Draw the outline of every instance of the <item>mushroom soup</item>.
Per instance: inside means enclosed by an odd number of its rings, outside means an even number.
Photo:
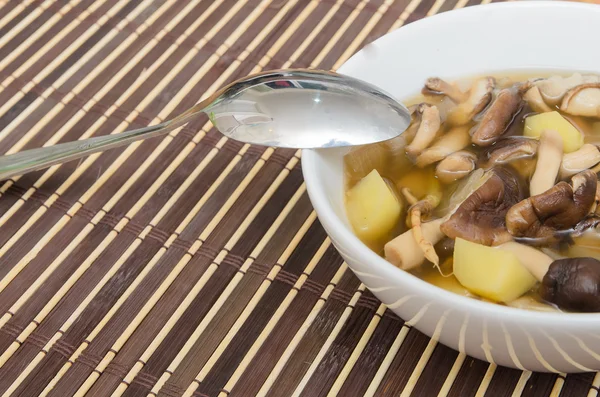
[[[600,76],[576,73],[560,75],[521,75],[483,76],[451,82],[436,78],[426,79],[421,95],[409,102],[412,119],[410,127],[397,139],[354,149],[345,156],[346,212],[356,234],[366,244],[396,266],[440,287],[465,296],[531,310],[559,310],[581,312],[600,312],[600,188],[596,175],[600,170]]]

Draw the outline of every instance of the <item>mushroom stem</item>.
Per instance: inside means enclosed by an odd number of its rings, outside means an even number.
[[[468,175],[475,169],[476,155],[467,151],[458,151],[447,156],[436,166],[436,177],[443,183],[448,184],[460,179]]]
[[[537,280],[542,281],[544,276],[547,272],[551,263],[553,262],[553,259],[549,256],[534,248],[515,242],[506,242],[496,247],[498,248],[512,253],[517,257],[520,262]]]
[[[466,147],[470,144],[470,135],[466,126],[460,126],[452,129],[445,134],[440,138],[430,147],[424,150],[416,159],[416,165],[419,167],[424,167],[428,165],[442,160],[449,155]]]
[[[560,179],[564,179],[592,167],[600,162],[600,151],[597,146],[590,144],[584,144],[581,148],[574,152],[564,154],[562,160],[560,170]]]
[[[414,196],[410,190],[410,189],[405,187],[401,189],[401,192],[407,201],[411,206],[416,204],[418,201],[418,199]]]
[[[410,270],[422,264],[425,259],[425,255],[414,236],[413,230],[411,229],[398,236],[386,244],[384,248],[385,258],[391,263],[404,270]],[[443,219],[436,219],[422,224],[421,227],[423,237],[432,244],[439,242],[444,236],[440,229]]]
[[[545,102],[542,96],[538,87],[534,86],[524,94],[524,98],[532,109],[536,112],[542,113],[545,112],[551,112],[553,109],[548,106]]]
[[[540,142],[538,152],[538,159],[535,170],[530,183],[530,195],[534,196],[542,193],[554,186],[560,168],[563,151],[563,142],[559,133],[553,130],[545,130],[540,137]]]
[[[454,85],[447,82],[442,79],[437,77],[428,78],[425,83],[425,93],[430,93],[438,95],[444,95],[450,98],[453,102],[458,103],[464,102],[468,98],[468,94],[463,92]]]
[[[425,258],[429,260],[435,267],[439,267],[439,258],[433,246],[437,241],[433,243],[424,236],[421,226],[421,215],[429,213],[438,205],[440,200],[436,196],[428,195],[422,200],[415,204],[410,210],[410,217],[414,238],[417,243],[424,254]]]
[[[414,138],[410,144],[406,148],[407,153],[410,155],[415,156],[419,155],[422,151],[428,147],[435,138],[438,131],[441,125],[441,120],[439,111],[436,106],[424,106],[421,118],[421,122]]]

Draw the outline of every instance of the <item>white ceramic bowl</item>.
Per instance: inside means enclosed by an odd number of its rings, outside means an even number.
[[[474,357],[501,365],[527,370],[551,372],[576,372],[600,370],[600,314],[572,314],[531,312],[478,301],[456,295],[429,284],[395,267],[367,248],[352,232],[346,218],[343,202],[342,156],[347,151],[330,149],[322,151],[304,151],[302,158],[303,172],[311,200],[322,224],[336,247],[357,276],[387,306],[410,324],[444,344]],[[487,72],[530,69],[556,69],[600,72],[600,53],[597,49],[600,36],[600,6],[566,2],[512,2],[466,8],[427,18],[405,26],[371,44],[350,59],[339,71],[375,84],[401,99],[416,95],[427,77],[438,76],[449,79]]]

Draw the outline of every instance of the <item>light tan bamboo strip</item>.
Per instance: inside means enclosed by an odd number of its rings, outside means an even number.
[[[565,379],[566,374],[562,373],[557,378],[551,391],[549,397],[559,397],[561,392],[564,385]]]
[[[16,25],[3,35],[0,39],[0,48],[2,47],[16,36],[23,31],[23,29],[31,24],[33,20],[34,20],[55,3],[56,3],[56,0],[48,0],[39,5]]]
[[[170,171],[168,175],[163,173],[163,177],[158,179],[153,186],[156,188],[156,189],[149,189],[141,200],[145,202],[160,185],[163,180],[170,174]],[[122,228],[127,223],[127,219],[123,219],[121,223],[118,225]],[[130,220],[132,218],[135,213],[131,211],[126,215],[129,215]],[[182,160],[186,157],[179,155],[178,158],[179,162],[184,161]],[[133,209],[137,209],[141,208],[140,202],[138,202],[138,203]],[[144,237],[149,231],[148,227],[145,231]],[[177,162],[174,163],[173,162],[170,168],[174,168],[173,164],[177,164]],[[194,145],[190,146],[189,144],[188,147],[191,151],[191,147],[196,146]],[[103,244],[104,248],[105,247],[107,246]],[[114,238],[114,235],[111,237]],[[166,211],[162,213],[164,214]],[[204,133],[201,134],[204,135]],[[137,210],[134,211],[137,212]],[[35,323],[32,324],[35,325]]]
[[[295,23],[291,24],[263,58],[272,57],[283,45],[300,24],[300,23],[309,13],[313,9],[317,6],[313,3],[308,5],[298,18]],[[134,368],[130,372],[127,376],[133,379],[143,366],[142,362],[146,362],[146,359],[140,359]],[[150,346],[144,354],[150,356],[159,344],[161,339],[157,339],[155,338]],[[168,332],[167,328],[163,328],[157,338],[165,338]],[[286,7],[283,8],[280,13],[281,15],[289,9],[293,4],[293,2]],[[126,388],[127,383],[121,383],[119,391],[120,389],[122,393]],[[171,318],[173,324],[177,321],[178,317],[179,316]],[[262,42],[263,38],[259,36],[256,41],[257,43]],[[235,61],[228,69],[228,70],[236,66]],[[201,289],[198,289],[195,294],[199,293]],[[292,159],[293,163],[298,160]],[[180,314],[184,312],[177,310]],[[252,44],[249,48],[253,48]]]
[[[59,330],[21,373],[18,379],[10,387],[16,389],[20,384],[39,363],[58,339],[73,323],[91,300],[110,279],[133,252],[140,245],[151,230],[153,226],[148,226],[105,275],[75,311],[71,315]],[[46,315],[59,301],[75,282],[82,275],[105,248],[108,244],[105,239],[64,284],[51,300],[40,312],[36,317],[35,321],[41,321],[37,318],[42,314]],[[167,207],[171,208],[175,202],[179,199],[195,179],[205,168],[208,163],[215,157],[219,150],[225,142],[223,138],[207,155],[173,195],[163,208]],[[192,216],[197,214],[200,209],[202,204],[206,202],[208,196],[205,194],[190,213]],[[156,215],[151,223],[157,223],[165,216],[166,210]],[[114,229],[108,234],[113,236],[119,233]],[[169,247],[173,240],[169,239],[165,244]],[[236,160],[227,170],[230,171],[237,162]],[[211,195],[214,189],[206,194]],[[167,250],[163,246],[160,250]],[[188,216],[187,220],[190,221],[191,217]],[[239,155],[235,158],[239,160]]]
[[[202,381],[205,372],[207,373],[218,359],[220,355],[225,348],[224,346],[222,350],[217,349],[218,355],[213,354],[209,360],[205,365],[196,379],[197,382]],[[343,35],[337,34],[330,40],[338,40]],[[253,73],[260,70],[260,64],[256,66],[252,72]],[[344,29],[347,29],[348,24],[344,24]],[[317,63],[313,62],[310,66],[313,66]],[[360,3],[363,4],[363,8],[366,0]],[[319,58],[323,52],[322,52],[316,57]],[[189,387],[198,387],[193,384]],[[321,51],[324,51],[328,48],[326,47]],[[236,326],[232,329],[238,329]],[[283,66],[285,69],[286,65]],[[233,338],[233,335],[230,337]],[[229,341],[226,342],[229,343]]]
[[[85,340],[72,355],[69,361],[65,363],[59,372],[45,390],[50,390],[85,349],[90,344],[139,285],[158,261],[164,254],[178,235],[174,232],[162,248],[155,255],[151,261],[129,286]],[[189,262],[193,256],[201,247],[204,235],[212,232],[218,223],[213,220],[205,227],[203,232],[163,281],[144,306],[137,314],[130,324],[134,325],[133,330],[129,330],[118,339],[114,346],[120,349],[128,337],[127,333],[135,331],[139,324]],[[271,153],[267,150],[224,204],[215,217],[219,219],[226,213],[237,200],[243,191],[258,172]],[[245,145],[240,154],[231,161],[230,165],[207,191],[196,207],[201,207],[223,181],[250,145]],[[106,365],[114,358],[107,354],[98,367]],[[80,387],[80,392],[88,385],[94,384],[89,377],[85,384]],[[191,221],[191,217],[187,219]]]
[[[142,233],[139,237],[144,237],[152,230],[147,227]],[[124,224],[126,224],[126,220],[121,220],[123,221],[119,223],[120,228],[124,227]],[[189,222],[191,219],[194,212],[192,210],[192,213],[185,219]],[[165,208],[163,206],[163,210],[162,212],[158,214],[162,217],[166,212]],[[155,219],[150,223],[152,224],[153,222],[158,223],[159,218],[158,220],[155,216]],[[173,241],[177,235],[173,235],[169,241]],[[103,243],[101,246],[104,249],[108,245]],[[147,192],[145,196],[149,197],[152,195]],[[157,181],[156,186],[160,186],[160,181]],[[224,138],[223,137],[222,143],[224,143],[226,139]],[[131,212],[127,215],[134,216]],[[247,146],[242,150],[245,151],[247,147]],[[140,208],[141,208],[141,205],[135,207]],[[179,228],[183,228],[182,224]],[[190,179],[188,179],[190,182],[188,183],[191,183]],[[270,156],[270,153],[267,155]],[[121,261],[124,262],[124,259]],[[114,239],[114,235],[113,233],[113,237]],[[54,341],[52,341],[53,345]],[[115,232],[118,231],[117,229]],[[31,324],[35,325],[34,323]],[[242,151],[241,154],[243,154]],[[154,189],[149,189],[152,190]],[[132,251],[127,251],[130,252]],[[42,356],[43,358],[43,353]]]
[[[277,276],[291,255],[293,251],[288,245],[288,249],[282,254],[277,262],[281,266],[274,266],[264,280],[250,300],[234,324],[217,347],[214,352],[202,368],[200,372],[186,391],[184,396],[191,395],[216,363],[225,349],[237,333],[237,331],[246,321],[266,291]],[[309,228],[313,221],[316,217],[314,211],[309,218],[310,222],[305,228]]]
[[[65,108],[70,101],[90,86],[93,82],[101,73],[133,44],[141,34],[145,31],[172,7],[176,3],[170,2],[165,2],[141,24],[137,27],[134,33],[127,36],[119,46],[117,50],[114,50],[108,55],[83,79],[72,89],[42,117],[24,134],[24,138],[28,139],[38,133],[43,126],[44,126]],[[0,133],[0,141],[8,135],[47,100],[49,95],[56,91],[59,83],[57,82],[34,100],[32,104],[8,124]]]
[[[342,313],[332,331],[329,335],[305,374],[293,393],[293,397],[298,397],[306,385],[334,341],[345,324],[358,300],[366,288],[364,284],[360,284],[347,306]]]
[[[244,356],[240,363],[225,385],[223,389],[230,391],[234,388],[242,374],[247,370],[248,366],[254,358],[268,337],[292,303],[302,287],[314,269],[320,261],[331,244],[330,238],[325,238],[322,244],[304,269],[302,273],[272,316],[248,351]],[[257,308],[247,305],[240,317],[246,318]],[[234,327],[234,329],[238,329],[244,325],[240,322],[239,327]],[[219,394],[226,397],[228,393]]]
[[[446,0],[436,0],[432,7],[430,9],[427,14],[427,16],[431,16],[437,13]]]
[[[454,7],[453,9],[459,9],[464,7],[468,2],[468,0],[458,0],[458,1]]]
[[[162,387],[186,356],[194,345],[205,331],[208,325],[217,313],[221,310],[222,306],[235,288],[243,276],[254,262],[253,258],[257,258],[261,253],[271,239],[279,229],[281,225],[295,206],[306,190],[305,185],[302,184],[286,205],[280,214],[272,224],[241,267],[239,272],[236,273],[233,278],[220,296],[210,309],[176,356],[154,386],[151,392],[158,393]],[[293,239],[290,243],[297,244],[298,240]]]
[[[250,213],[249,213],[225,246],[186,296],[157,337],[160,341],[165,338],[177,321],[218,268],[230,249],[237,243],[252,222],[289,173],[289,168],[284,168]],[[143,308],[130,323],[129,327],[122,333],[101,362],[78,390],[76,395],[84,396],[100,375],[133,334],[139,325],[160,298],[172,281],[164,288],[159,288],[152,296]],[[246,188],[268,158],[263,158],[263,163],[258,163],[251,171],[228,200],[225,205],[213,219],[198,239],[194,243],[197,247],[195,251],[190,248],[190,255],[181,259],[185,266],[200,247],[204,236],[210,235],[223,217]],[[298,160],[293,158],[289,164],[290,170]],[[119,395],[126,389],[122,389],[115,395]],[[174,274],[173,280],[179,274]],[[167,279],[171,276],[172,272]]]
[[[138,141],[130,145],[109,167],[91,187],[81,197],[71,208],[38,242],[34,247],[7,275],[0,283],[0,290],[22,270],[66,223],[91,197],[129,157],[142,142]],[[137,180],[152,163],[157,156],[164,150],[175,135],[171,134],[161,142],[127,181],[100,210],[95,218],[95,224],[107,213]],[[191,78],[187,85],[181,88],[177,93],[162,110],[152,123],[159,122],[170,114],[179,102],[189,93],[210,67],[211,63],[205,63]],[[49,207],[59,196],[65,190],[102,154],[98,153],[87,158],[56,191],[44,204]],[[7,245],[12,245],[19,238],[24,235],[26,231],[48,209],[42,205],[34,214],[0,250],[0,257],[8,250]],[[163,87],[159,85],[146,97],[140,106],[146,106],[146,102],[151,102]],[[176,76],[177,68],[174,68],[166,77],[170,80]],[[118,126],[116,130],[124,129],[130,121],[129,118]],[[245,26],[241,26],[235,31],[241,35]],[[130,115],[131,120],[136,118]],[[218,26],[214,26],[212,31]]]
[[[280,173],[252,210],[233,234],[210,266],[212,272],[205,272],[201,278],[187,295],[177,309],[170,317],[158,334],[154,338],[135,365],[133,366],[115,392],[113,392],[113,396],[120,396],[126,389],[128,385],[135,377],[143,367],[145,363],[164,340],[172,329],[176,324],[192,302],[200,292],[208,279],[214,272],[211,268],[217,269],[230,250],[234,247],[262,209],[288,175],[290,171],[297,163],[298,159],[293,157],[286,166]],[[302,187],[299,191],[303,191]]]
[[[149,189],[149,191],[139,200],[147,200],[152,194],[152,192],[156,191],[163,181],[168,177],[174,168],[173,164],[178,164],[177,162],[173,162],[172,164],[162,175],[153,185],[153,187]],[[129,211],[127,215],[131,215],[129,217],[130,220],[140,207],[141,208],[140,202],[138,202],[138,205],[133,207],[132,210]],[[193,147],[199,141],[198,136],[186,147],[190,150],[186,150],[189,152]],[[115,229],[114,231],[117,232],[124,227],[127,223],[127,219],[123,218],[119,224],[119,229]],[[36,326],[35,321],[34,321],[25,329],[30,333]],[[88,227],[83,229],[81,233],[78,237],[82,235],[83,234],[87,234],[91,231],[92,227]],[[5,362],[7,357],[1,356],[0,357],[0,366]],[[94,219],[97,221],[95,223],[93,219],[91,223],[93,227],[101,217],[97,215]],[[185,157],[186,156],[181,156],[181,155],[176,158],[179,163],[183,161]],[[3,354],[10,356],[13,353],[8,351]],[[149,158],[147,161],[151,162],[153,158]],[[203,136],[205,132],[201,132],[200,135]],[[105,210],[110,209],[105,207],[102,208]],[[101,211],[99,214],[103,212],[105,213],[109,211]],[[195,81],[194,83],[189,85],[191,86],[195,85]],[[146,230],[146,235],[149,231],[150,230]],[[103,245],[104,248],[106,248],[106,245]],[[110,203],[110,201],[107,205],[107,207]],[[110,237],[114,238],[114,235]],[[55,267],[59,265],[57,263]],[[62,263],[62,257],[61,259],[60,263],[61,261]],[[107,238],[109,238],[108,235]],[[107,241],[106,239],[105,242]]]
[[[521,396],[526,385],[532,373],[529,371],[522,371],[518,381],[512,394],[511,397],[519,397]]]
[[[410,397],[420,377],[436,347],[443,327],[447,317],[452,310],[447,310],[439,320],[434,332],[427,345],[420,357],[400,396],[401,397]]]
[[[368,388],[366,392],[364,397],[369,397],[374,396],[380,384],[397,354],[405,339],[410,329],[409,327],[403,326],[400,330],[393,343],[377,371]]]
[[[4,114],[20,100],[37,84],[38,84],[61,64],[64,60],[73,54],[77,49],[125,6],[128,2],[125,0],[121,0],[116,3],[94,23],[89,25],[87,30],[82,34],[39,72],[26,84],[22,88],[0,107],[0,114]],[[63,34],[67,30],[63,30],[48,43],[22,65],[14,72],[3,80],[0,86],[6,88],[11,83],[22,75],[36,61],[45,54],[50,45],[54,46],[59,40],[62,40],[67,33]],[[99,48],[108,41],[103,38],[85,53],[96,54]],[[81,65],[93,55],[85,55],[72,66]],[[70,67],[66,72],[71,76],[78,68]],[[71,23],[82,22],[84,18],[79,17]],[[119,29],[119,24],[112,29]],[[95,3],[92,10],[96,4],[100,5],[103,3]]]
[[[231,161],[205,193],[175,231],[138,275],[105,316],[112,317],[117,310],[146,277],[171,245],[180,231],[186,227],[199,212],[207,201],[230,173],[242,157],[243,152],[239,152]],[[100,290],[110,279],[130,256],[140,245],[150,230],[146,228],[134,242],[105,275],[93,290],[71,315],[67,321],[61,327],[47,344],[41,352],[42,356],[38,355],[40,361],[56,341],[70,328]],[[47,394],[64,374],[89,343],[90,339],[94,337],[98,333],[108,320],[104,320],[100,327],[100,323],[96,328],[71,356],[70,361],[64,364],[60,371],[56,374],[54,378],[46,387],[42,395]],[[218,149],[216,148],[210,151],[214,153],[206,161],[202,168],[217,154]],[[189,177],[188,187],[193,180]],[[247,147],[242,150],[246,151]]]
[[[379,308],[371,320],[367,328],[364,332],[361,338],[357,344],[351,355],[346,362],[343,368],[328,393],[328,396],[332,397],[338,395],[340,390],[347,379],[353,367],[364,350],[369,340],[370,340],[387,308],[384,304],[380,304]]]
[[[497,367],[495,363],[490,363],[482,380],[481,381],[479,386],[475,395],[475,397],[484,397],[485,394],[493,377],[494,374]]]
[[[55,143],[67,133],[103,96],[117,85],[125,75],[137,65],[140,60],[152,50],[159,40],[175,27],[194,6],[198,2],[190,2],[186,8],[179,13],[149,42],[123,67],[74,115],[42,146],[47,146]],[[103,124],[144,82],[143,77],[154,73],[175,50],[181,42],[186,39],[224,0],[216,0],[198,19],[147,69],[119,96],[113,105],[100,117],[95,122],[79,139],[83,139],[95,134]],[[60,166],[54,166],[47,170],[10,209],[0,217],[0,226],[4,224],[33,194],[52,175],[58,170]],[[30,136],[25,136],[7,152],[12,153],[17,151],[29,141]],[[185,65],[199,50],[195,48],[189,51],[183,59],[179,61],[179,65]],[[155,88],[155,93],[171,81],[165,76]],[[139,114],[138,108],[145,105],[138,105],[134,111],[128,115],[130,121]],[[21,177],[14,177],[10,183],[16,181]],[[118,128],[111,134],[122,132]],[[147,95],[146,101],[155,97]],[[92,164],[89,160],[86,164]]]
[[[438,394],[438,397],[443,397],[447,396],[465,360],[466,356],[464,353],[459,352],[451,369],[443,385]]]
[[[0,19],[0,28],[3,28],[6,24],[12,20],[21,12],[35,0],[25,0],[17,5],[14,9]],[[6,3],[8,4],[8,0]]]
[[[385,0],[378,8],[374,13],[367,23],[361,30],[353,41],[347,48],[342,55],[334,65],[332,69],[335,70],[339,69],[342,65],[348,59],[357,51],[358,47],[366,38],[371,31],[375,26],[381,19],[395,0]],[[358,10],[358,6],[355,10]]]
[[[365,6],[370,0],[364,0],[360,1],[333,36],[327,43],[325,46],[313,60],[310,67],[316,67],[316,65],[320,65],[326,56],[330,53],[334,46],[344,34],[358,16]],[[338,61],[343,60],[342,63],[347,59],[342,57]],[[352,41],[358,41],[357,45],[361,43],[356,39]],[[353,46],[349,46],[350,49]]]
[[[343,276],[348,268],[347,264],[343,262],[313,307],[311,311],[290,342],[273,368],[258,392],[256,397],[265,397],[270,390],[294,352],[302,340],[305,334],[312,325],[332,292]]]
[[[125,154],[128,150],[132,151],[132,147],[137,148],[141,142],[136,142],[120,155],[92,186],[42,238],[38,242],[31,251],[14,266],[0,282],[0,292],[23,269],[64,225],[106,181],[112,174],[126,159]],[[86,168],[90,167],[86,163],[91,163],[100,153],[89,157],[76,170],[45,202],[27,221],[5,244],[0,250],[0,257],[5,254],[48,209],[56,200],[64,190],[73,183],[75,178],[79,177]],[[125,193],[141,174],[168,144],[172,138],[167,136],[137,170],[134,174],[102,208],[91,222],[96,224]],[[170,112],[176,105],[181,94],[188,91],[182,90],[168,104],[161,114]]]
[[[326,52],[329,52],[332,47],[331,43],[336,42],[341,36],[342,38],[343,33],[351,24],[358,15],[358,13],[351,15],[342,26],[336,33],[331,40],[319,54],[316,58],[311,64],[311,67],[317,67],[324,57]],[[354,39],[350,47],[351,49],[353,44],[357,45],[364,40],[364,36],[360,35]],[[367,2],[363,1],[357,7],[358,10],[362,10]],[[375,23],[370,24],[373,19],[379,19],[374,17],[379,14],[375,13],[371,18],[371,19],[368,23],[369,26],[374,26]],[[379,8],[384,8],[385,11],[389,6],[388,2]],[[345,56],[350,56],[352,52],[345,52]],[[202,381],[202,376],[200,375],[196,380]],[[231,389],[226,386],[226,389]],[[238,329],[235,326],[234,329]],[[210,370],[210,365],[209,368],[207,371]],[[201,374],[204,369],[201,370]],[[214,359],[216,360],[218,357]],[[193,383],[191,386],[193,387]]]
[[[82,0],[74,0],[69,3],[65,4],[64,3],[62,8],[58,11],[41,26],[27,38],[19,43],[19,45],[14,49],[4,58],[0,60],[0,70],[5,68],[8,64],[12,62],[28,47],[41,37],[48,32],[48,30],[55,26],[58,21],[60,21],[63,15],[71,10],[76,6],[80,4]],[[49,48],[46,43],[43,47]],[[83,14],[87,13],[85,9],[82,13]],[[104,2],[99,2],[100,6]],[[43,6],[39,7],[43,9]]]
[[[268,156],[263,155],[263,161],[256,164],[231,196],[203,231],[187,253],[179,262],[174,270],[167,277],[131,322],[129,327],[120,336],[103,359],[96,367],[95,371],[89,375],[85,382],[77,391],[76,396],[83,396],[95,382],[124,345],[167,289],[202,245],[202,241],[212,233],[222,218],[226,214],[249,184],[268,158]],[[194,297],[202,288],[218,268],[221,262],[227,254],[227,249],[223,249],[218,255],[214,262],[209,266],[195,286],[196,294],[188,294],[187,299],[182,306],[183,310],[192,302]],[[268,190],[264,197],[246,218],[234,235],[235,241],[239,239],[279,185],[274,184],[273,188]],[[282,178],[278,178],[280,184],[289,172],[282,170]],[[92,338],[88,337],[87,341],[91,342]]]
[[[407,18],[412,14],[421,2],[423,0],[411,0],[411,1],[404,10],[401,14],[399,18],[392,26],[389,31],[391,31],[395,30],[400,27],[405,23]]]
[[[109,0],[95,1],[90,7],[84,10],[66,26],[55,35],[40,49],[23,63],[9,76],[4,79],[0,84],[1,86],[6,87],[11,83],[17,79],[46,53],[48,48],[52,48],[77,27],[90,15],[104,5]],[[118,1],[112,6],[97,21],[92,24],[88,24],[87,29],[71,44],[61,53],[61,57],[58,57],[44,67],[35,77],[36,81],[38,82],[49,74],[58,64],[59,60],[69,56],[88,38],[101,27],[101,25],[118,12],[126,3],[126,1]],[[3,67],[16,58],[14,57],[8,57],[3,60],[0,66]],[[33,41],[29,37],[23,44],[31,45]],[[27,85],[22,90],[28,90]]]
[[[589,391],[587,397],[597,397],[599,393],[598,392],[598,388],[600,388],[600,372],[596,372],[596,373]]]
[[[126,26],[138,17],[145,10],[144,6],[149,4],[152,0],[142,0],[129,16],[124,18],[99,41],[92,49],[97,49],[98,51],[91,50],[87,52],[55,81],[51,86],[46,89],[24,110],[7,125],[0,133],[0,142],[5,138],[24,120],[32,114],[36,110],[55,92],[85,64],[111,41]],[[63,99],[64,103],[73,98],[74,89],[78,92],[88,83],[100,73],[107,64],[109,60],[112,61],[117,55],[121,54],[123,50],[119,51],[119,48],[128,46],[134,40],[138,37],[138,33],[144,31],[148,26],[148,20],[146,23],[139,25],[135,32],[131,34],[113,51],[104,58],[102,62],[94,67],[88,76],[80,81]],[[167,3],[163,3],[156,11],[148,17],[153,21],[170,7],[166,7]],[[59,56],[62,62],[65,58]]]

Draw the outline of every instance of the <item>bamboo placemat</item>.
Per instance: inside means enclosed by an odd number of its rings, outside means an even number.
[[[204,120],[169,135],[0,183],[0,394],[18,396],[143,396],[254,396],[326,395],[503,396],[596,396],[600,380],[595,374],[558,375],[523,372],[490,365],[455,352],[407,326],[362,286],[331,246],[309,203],[299,167],[300,152],[251,147],[224,139]],[[265,69],[293,67],[337,68],[362,46],[391,30],[431,14],[475,4],[480,0],[95,0],[0,0],[0,152],[5,153],[136,128],[170,118],[231,80]]]

